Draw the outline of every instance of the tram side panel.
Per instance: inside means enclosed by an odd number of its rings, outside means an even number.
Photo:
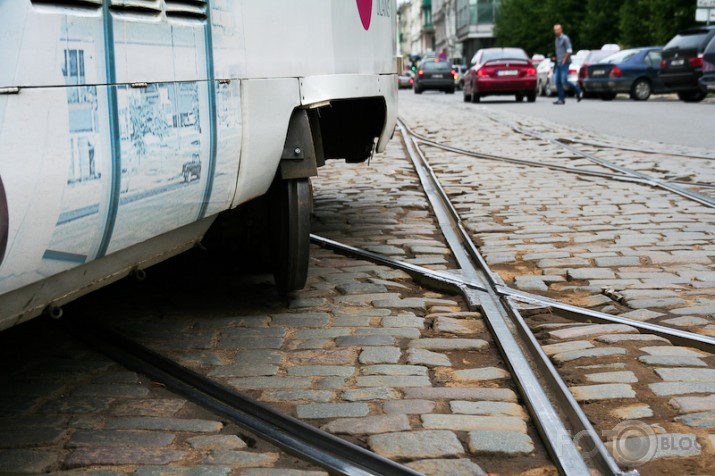
[[[0,173],[0,329],[37,315],[48,304],[59,304],[127,274],[134,266],[144,266],[178,253],[200,239],[216,214],[265,193],[277,172],[290,118],[296,108],[323,108],[332,100],[378,98],[382,114],[372,127],[380,138],[378,149],[383,148],[394,127],[396,110],[393,51],[384,47],[394,40],[394,26],[374,8],[368,27],[353,1],[333,0],[216,1],[197,15],[173,17],[163,10],[148,20],[146,12],[109,10],[109,5],[124,3],[107,0],[77,8],[26,1],[0,2]],[[370,114],[355,114],[355,121],[370,122]],[[168,2],[150,2],[158,8],[170,8]],[[348,136],[353,125],[345,123]]]
[[[312,107],[332,101],[378,98],[382,103],[379,115],[365,107],[366,101],[355,101],[353,109],[344,113],[346,119],[340,128],[346,135],[335,140],[342,143],[354,140],[351,134],[364,121],[377,122],[380,115],[378,151],[383,151],[396,125],[397,103],[395,50],[396,1],[392,0],[365,2],[338,0],[266,0],[259,2],[248,0],[214,2],[212,9],[215,72],[218,78],[242,78],[244,127],[239,181],[233,207],[267,192],[277,168],[290,117],[295,107]],[[372,8],[363,23],[359,3],[372,3]]]

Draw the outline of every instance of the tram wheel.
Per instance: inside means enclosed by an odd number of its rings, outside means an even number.
[[[310,215],[312,203],[312,196],[309,178],[304,178],[287,180],[277,180],[273,185],[270,193],[271,223],[271,244],[273,272],[278,290],[282,295],[302,289],[307,280],[310,238]]]

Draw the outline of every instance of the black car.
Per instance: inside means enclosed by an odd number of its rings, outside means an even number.
[[[198,179],[200,179],[202,165],[198,153],[192,154],[192,160],[184,163],[183,162],[181,175],[183,176],[184,182],[189,182],[195,177]]]
[[[648,99],[652,93],[659,93],[667,91],[658,76],[661,60],[662,47],[643,47],[623,50],[608,57],[600,63],[588,66],[586,77],[583,82],[584,91],[606,100],[611,100],[619,93],[628,93],[632,99],[642,101]]]
[[[665,45],[662,54],[660,77],[666,87],[678,93],[680,99],[687,102],[698,102],[705,98],[706,94],[700,89],[699,80],[703,73],[703,52],[715,35],[715,26],[703,26],[682,31]]]
[[[715,38],[713,38],[705,49],[703,57],[703,74],[699,81],[701,91],[706,94],[710,92],[715,92]]]
[[[420,63],[414,85],[414,93],[419,94],[426,90],[440,90],[453,95],[455,91],[455,77],[456,73],[452,68],[451,63],[437,58],[431,58]]]

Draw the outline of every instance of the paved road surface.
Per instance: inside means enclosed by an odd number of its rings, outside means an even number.
[[[481,107],[519,113],[538,118],[605,135],[613,135],[625,138],[710,149],[715,149],[715,99],[710,98],[703,102],[695,104],[684,103],[673,99],[669,96],[654,97],[645,102],[635,102],[622,95],[613,101],[606,101],[585,99],[580,103],[568,98],[566,106],[556,106],[552,104],[555,98],[539,97],[536,103],[515,103],[511,97],[495,97],[482,99]],[[440,100],[462,104],[462,95],[458,91],[454,96],[444,94]]]

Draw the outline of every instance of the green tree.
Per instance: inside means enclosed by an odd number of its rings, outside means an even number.
[[[619,12],[623,0],[587,0],[585,15],[580,24],[578,30],[580,40],[579,49],[600,49],[604,44],[611,43],[618,43],[620,35]]]
[[[496,46],[517,46],[523,48],[530,54],[547,52],[553,50],[548,41],[548,29],[544,31],[549,21],[544,21],[544,6],[539,2],[531,0],[502,0],[500,10],[495,23]]]
[[[652,37],[651,12],[652,0],[625,0],[622,5],[620,11],[620,40],[621,46],[626,47],[644,46],[653,44]]]
[[[697,25],[695,18],[696,2],[689,0],[650,0],[651,6],[651,19],[650,24],[652,31],[651,36],[651,40],[653,44],[663,45],[673,37],[680,30]]]

